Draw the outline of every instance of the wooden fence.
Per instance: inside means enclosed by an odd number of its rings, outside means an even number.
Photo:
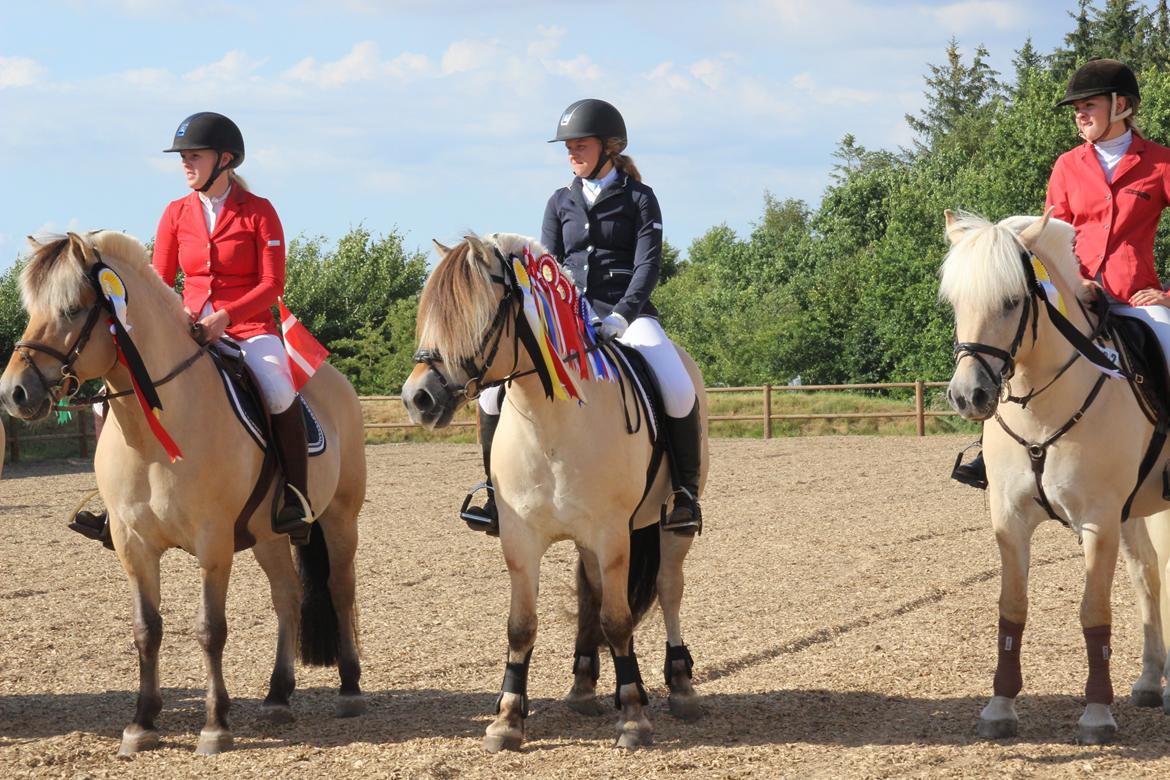
[[[763,438],[772,438],[774,421],[785,421],[827,419],[884,419],[915,418],[917,436],[924,436],[926,419],[932,417],[957,416],[953,411],[928,410],[925,403],[926,389],[946,387],[947,383],[918,380],[913,382],[828,385],[770,385],[735,387],[712,387],[705,389],[708,395],[726,393],[761,393],[760,412],[752,414],[714,415],[710,417],[710,422],[763,422]],[[838,412],[815,414],[787,414],[775,412],[773,405],[774,398],[779,394],[790,392],[889,390],[914,390],[914,411],[850,412]],[[74,414],[74,420],[52,433],[29,433],[26,424],[4,417],[7,434],[8,463],[21,460],[22,446],[30,442],[56,440],[72,440],[76,442],[78,456],[85,459],[91,451],[91,443],[94,438],[91,412],[87,410]],[[366,430],[389,429],[408,429],[417,427],[408,422],[366,422]],[[400,402],[400,396],[394,395],[360,396],[361,402]],[[455,420],[450,425],[454,427],[474,427],[478,424],[473,420]]]

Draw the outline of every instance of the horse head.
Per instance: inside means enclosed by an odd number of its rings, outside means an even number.
[[[1034,258],[1040,261],[1053,286],[1071,299],[1082,292],[1072,247],[1075,232],[1071,225],[1045,215],[1041,217],[1010,217],[995,225],[977,216],[946,211],[946,231],[951,247],[941,268],[940,297],[953,306],[955,321],[955,370],[946,394],[951,405],[963,418],[979,422],[993,416],[1012,376],[1037,353],[1037,326],[1043,307]]]
[[[105,301],[99,294],[93,270],[98,258],[93,237],[70,233],[42,243],[30,237],[33,254],[21,277],[22,302],[29,315],[29,322],[14,350],[0,381],[0,403],[12,416],[24,419],[38,419],[47,416],[57,399],[72,395],[85,380],[106,374],[115,363],[115,350],[107,329],[98,325]]]
[[[470,235],[452,249],[435,242],[440,259],[425,286],[420,299],[417,321],[418,349],[415,354],[416,367],[404,384],[401,395],[411,421],[429,428],[445,427],[462,404],[473,399],[489,384],[500,381],[521,367],[527,356],[517,343],[515,322],[521,302],[510,258],[529,245],[536,254],[544,252],[534,240],[512,234],[492,234],[482,239]]]

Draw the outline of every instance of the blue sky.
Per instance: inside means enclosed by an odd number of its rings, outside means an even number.
[[[162,154],[181,118],[202,109],[226,113],[242,127],[248,150],[242,172],[254,191],[273,201],[289,234],[338,238],[358,223],[377,233],[400,230],[408,248],[428,249],[432,236],[449,243],[468,230],[537,233],[547,196],[570,178],[561,145],[547,144],[563,106],[582,97],[604,97],[619,106],[628,121],[631,154],[663,205],[667,239],[684,250],[693,238],[721,222],[744,234],[761,213],[764,191],[817,203],[829,179],[833,150],[846,132],[868,148],[895,148],[911,141],[903,116],[920,110],[927,63],[940,63],[952,35],[968,53],[982,42],[1000,71],[1011,73],[1010,59],[1029,35],[1042,52],[1055,47],[1071,27],[1075,1],[879,2],[875,0],[747,0],[727,2],[626,2],[351,0],[262,2],[153,0],[46,1],[0,5],[0,270],[25,251],[26,234],[69,229],[117,228],[149,241],[165,204],[186,192],[176,156]]]

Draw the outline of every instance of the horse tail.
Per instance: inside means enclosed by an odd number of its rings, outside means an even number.
[[[632,531],[630,537],[630,561],[628,581],[628,601],[635,625],[653,604],[657,596],[657,578],[660,562],[660,534],[658,524],[654,523],[644,528]]]
[[[339,644],[339,633],[338,618],[328,586],[330,566],[326,541],[320,523],[315,523],[311,526],[309,544],[297,547],[302,588],[302,598],[299,643],[302,663],[317,666],[332,666],[337,664]]]

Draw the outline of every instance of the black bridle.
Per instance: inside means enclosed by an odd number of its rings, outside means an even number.
[[[470,378],[462,385],[453,385],[436,365],[445,361],[437,348],[420,348],[413,355],[415,364],[424,364],[436,375],[438,383],[452,399],[474,400],[485,390],[505,383],[518,376],[517,367],[519,360],[519,327],[511,327],[513,304],[521,302],[522,298],[517,280],[509,262],[497,248],[492,248],[503,269],[503,275],[490,274],[490,278],[493,283],[501,286],[504,290],[490,325],[483,335],[474,355],[461,361],[459,366]],[[507,330],[512,330],[514,361],[513,366],[506,378],[484,383],[484,378],[494,361],[504,334]]]
[[[76,374],[74,367],[88,343],[95,327],[104,312],[113,316],[113,306],[103,293],[97,277],[102,268],[106,267],[97,248],[91,248],[97,260],[86,275],[96,298],[79,333],[71,345],[62,351],[44,343],[31,340],[22,340],[15,342],[13,350],[34,373],[50,401],[62,399],[71,399],[80,388],[82,381]],[[192,365],[207,349],[207,344],[198,338],[198,325],[192,325],[192,334],[201,345],[196,351],[161,379],[153,382],[156,387],[166,384]],[[36,364],[32,356],[33,352],[40,352],[60,362],[60,379],[52,384]],[[102,399],[107,400],[133,394],[133,388],[113,393],[105,392],[100,394]],[[80,409],[89,405],[85,403],[62,407],[66,409]]]

